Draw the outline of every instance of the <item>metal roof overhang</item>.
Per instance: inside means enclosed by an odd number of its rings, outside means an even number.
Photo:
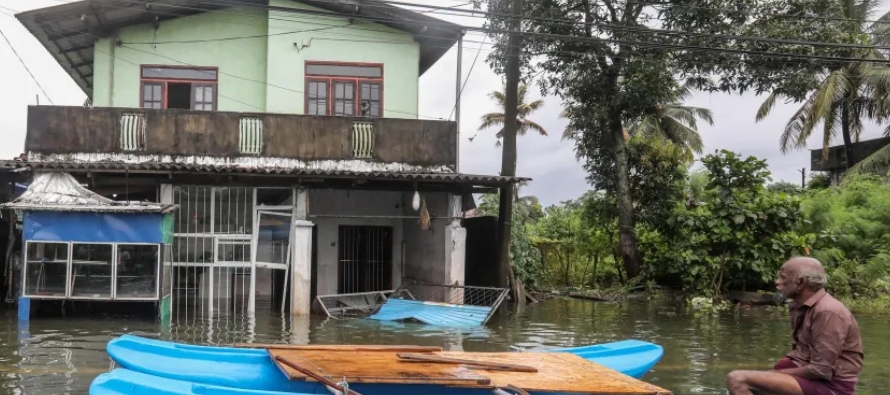
[[[530,180],[530,178],[454,173],[411,173],[389,172],[368,172],[287,168],[256,168],[229,166],[164,163],[76,162],[31,162],[16,160],[0,161],[0,172],[10,174],[53,171],[96,176],[104,174],[121,176],[125,173],[128,177],[141,176],[160,176],[170,179],[194,176],[210,182],[215,177],[237,177],[247,179],[264,179],[259,183],[270,182],[269,177],[291,183],[295,181],[309,185],[315,183],[325,183],[345,185],[356,185],[370,183],[396,185],[424,185],[455,189],[472,188],[499,188]],[[374,189],[370,184],[367,189]]]
[[[88,97],[92,97],[94,46],[97,39],[111,36],[115,30],[128,26],[172,19],[236,6],[259,7],[270,10],[321,15],[337,15],[374,22],[412,34],[420,47],[419,74],[423,74],[455,44],[462,31],[462,26],[374,0],[299,0],[299,2],[327,11],[320,12],[282,7],[269,6],[267,0],[240,0],[236,2],[201,0],[185,2],[181,0],[84,0],[20,13],[15,16],[46,49],[84,91]]]

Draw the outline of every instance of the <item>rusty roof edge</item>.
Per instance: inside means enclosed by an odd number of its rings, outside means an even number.
[[[430,181],[449,182],[476,182],[488,184],[498,184],[515,183],[533,180],[529,177],[472,174],[460,173],[436,173],[414,172],[334,170],[295,168],[249,168],[238,166],[199,164],[165,163],[88,162],[75,162],[0,160],[0,171],[13,172],[25,170],[38,171],[97,172],[128,171],[132,173],[145,172],[191,173],[208,174],[294,176],[317,176],[337,178],[360,178],[384,180]]]

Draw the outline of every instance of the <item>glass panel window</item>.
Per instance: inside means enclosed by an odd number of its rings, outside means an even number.
[[[351,82],[342,82],[336,81],[333,86],[334,88],[334,103],[333,115],[338,116],[354,116],[355,100],[355,84]]]
[[[382,104],[383,74],[381,65],[352,64],[323,64],[311,63],[306,66],[307,83],[305,96],[306,100],[307,114],[314,115],[381,117],[383,111]]]
[[[328,94],[327,89],[328,85],[327,82],[319,81],[309,81],[308,84],[307,96],[308,106],[307,113],[310,115],[328,115],[328,107],[327,102]]]
[[[25,276],[24,293],[29,296],[49,296],[64,297],[67,293],[67,282],[69,245],[65,243],[49,243],[29,242],[27,247],[24,278]]]
[[[71,297],[76,298],[97,298],[104,299],[111,298],[112,280],[112,244],[93,244],[73,243],[72,250]]]
[[[118,244],[117,249],[117,273],[116,298],[129,298],[152,299],[157,298],[157,289],[159,257],[159,245],[134,245]]]
[[[194,104],[193,108],[196,110],[211,111],[214,109],[215,96],[214,95],[214,87],[211,85],[193,85],[194,97]]]
[[[164,84],[155,82],[147,82],[143,84],[143,99],[142,108],[159,109],[163,108],[163,97],[162,93]]]
[[[381,113],[380,101],[381,99],[381,88],[380,83],[375,83],[365,82],[361,84],[361,91],[360,116],[380,117]]]

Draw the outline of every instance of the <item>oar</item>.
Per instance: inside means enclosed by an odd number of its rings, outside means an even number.
[[[338,391],[344,395],[362,395],[352,389],[344,388],[340,385],[316,373],[297,364],[291,362],[279,356],[275,356],[275,360],[280,362],[308,376],[325,385]]]

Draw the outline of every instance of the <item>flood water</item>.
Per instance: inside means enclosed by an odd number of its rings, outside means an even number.
[[[482,351],[508,351],[512,346],[530,348],[580,345],[634,338],[662,344],[666,355],[644,379],[679,394],[725,394],[724,377],[731,369],[769,369],[789,346],[789,324],[785,313],[760,309],[734,309],[716,316],[696,314],[674,303],[631,300],[622,304],[609,304],[570,299],[552,299],[526,308],[518,312],[503,308],[485,328],[466,332],[434,330],[415,324],[383,324],[361,320],[310,319],[291,322],[272,312],[258,313],[255,322],[238,318],[190,319],[175,316],[170,327],[163,328],[152,320],[128,318],[89,319],[85,318],[33,319],[25,326],[18,322],[14,311],[0,311],[0,392],[10,394],[86,394],[93,377],[109,370],[110,362],[104,350],[106,342],[119,334],[129,333],[183,342],[206,344],[229,344],[237,342],[403,344],[438,345],[451,350]],[[859,320],[866,352],[865,367],[856,394],[875,395],[890,393],[890,339],[886,336],[890,323],[886,317],[859,316]]]

